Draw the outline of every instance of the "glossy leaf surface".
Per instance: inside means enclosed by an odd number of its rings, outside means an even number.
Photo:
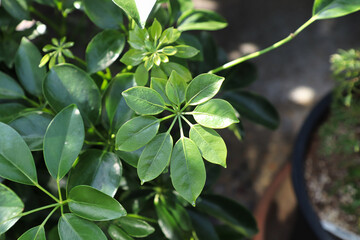
[[[164,100],[166,105],[170,105],[172,104],[169,99],[168,99],[166,95],[166,89],[167,79],[166,75],[164,80],[164,78],[152,77],[151,80],[150,87],[159,93]],[[154,68],[152,71],[153,72]]]
[[[161,133],[151,140],[146,146],[140,157],[137,167],[137,172],[140,179],[142,183],[153,180],[161,174],[169,163],[171,155],[173,144],[173,139],[169,133]]]
[[[15,61],[15,67],[17,75],[22,85],[26,90],[26,91],[35,96],[42,96],[42,83],[45,76],[46,72],[45,68],[39,68],[38,66],[42,57],[39,51],[34,44],[25,38],[23,38],[16,54]]]
[[[87,47],[86,52],[86,59],[88,72],[91,73],[97,72],[106,68],[110,66],[120,55],[124,47],[125,43],[125,39],[124,35],[119,32],[115,30],[104,30],[96,35],[90,42]]]
[[[111,83],[104,94],[103,99],[103,109],[105,117],[104,122],[105,120],[107,125],[108,123],[111,130],[116,131],[127,121],[132,117],[134,113],[132,109],[130,109],[126,103],[125,99],[123,97],[120,93],[136,85],[134,75],[126,73],[124,74],[120,74],[115,77],[111,82]]]
[[[19,197],[10,189],[4,185],[0,183],[0,235],[4,233],[10,228],[18,221],[20,217],[15,217],[21,214],[24,208],[24,205]]]
[[[217,30],[225,28],[227,24],[226,20],[218,14],[214,12],[205,10],[191,10],[186,12],[180,19],[179,17],[178,26],[179,31],[200,30]]]
[[[93,22],[99,27],[103,29],[118,29],[122,23],[123,21],[123,13],[120,9],[116,7],[112,0],[102,0],[101,4],[96,0],[83,0],[85,11],[87,15],[90,19]]]
[[[208,128],[203,127],[200,125],[193,125],[190,130],[190,139],[194,141],[194,142],[199,148],[202,154],[203,158],[207,160],[212,163],[218,164],[226,168],[226,163],[227,149],[224,141],[221,137],[215,130]]]
[[[43,226],[36,226],[38,227],[34,227],[25,232],[25,233],[18,238],[18,240],[46,240],[45,231]]]
[[[196,122],[205,127],[219,129],[225,128],[231,125],[231,124],[239,122],[236,116],[233,108],[227,101],[220,99],[212,99],[202,104],[197,106],[192,113]]]
[[[0,105],[0,121],[4,123],[7,123],[16,118],[19,114],[27,109],[27,107],[21,104],[17,103],[3,103],[1,104]]]
[[[146,144],[154,138],[158,131],[159,127],[159,121],[155,117],[149,116],[142,116],[131,119],[127,122],[121,127],[116,135],[116,147],[118,150],[131,152],[136,150],[140,148]]]
[[[197,55],[199,52],[200,51],[195,48],[190,46],[184,45],[177,45],[176,47],[177,51],[175,55],[176,57],[183,58],[191,58]]]
[[[107,240],[105,235],[98,226],[94,223],[78,217],[73,214],[70,213],[62,215],[60,219],[58,225],[58,229],[61,240],[90,240],[88,239],[95,240]]]
[[[153,115],[161,113],[164,109],[165,105],[165,103],[161,96],[154,90],[150,88],[144,87],[133,87],[123,92],[122,94],[124,97],[128,106],[136,112],[140,114],[149,115]]]
[[[275,129],[279,126],[280,120],[279,114],[273,105],[267,100],[263,97],[257,94],[251,92],[245,91],[229,91],[224,94],[223,98],[230,102],[234,108],[238,111],[241,116],[247,118],[252,121],[259,124],[263,125],[271,129]]]
[[[115,221],[115,224],[119,226],[123,229],[124,229],[126,233],[133,237],[143,238],[153,233],[155,230],[152,226],[145,221],[136,218],[130,217],[125,216]]]
[[[178,106],[185,101],[185,93],[187,85],[185,80],[175,71],[173,71],[170,76],[165,88],[167,98]]]
[[[173,185],[176,191],[186,200],[193,205],[195,205],[196,199],[200,194],[205,184],[206,175],[205,168],[201,155],[196,145],[193,141],[185,137],[181,137],[177,142],[174,147],[171,159],[170,166],[170,174]]]
[[[0,99],[20,99],[24,97],[25,95],[23,90],[19,84],[12,78],[8,75],[0,71]]]
[[[96,123],[100,114],[101,100],[100,91],[92,79],[87,73],[73,65],[67,64],[63,64],[54,67],[50,70],[44,81],[44,95],[53,109],[58,112],[64,108],[71,104],[76,104],[79,109],[86,124],[90,126],[90,122]]]
[[[44,159],[49,172],[54,179],[61,179],[66,175],[71,168],[82,148],[85,135],[83,121],[79,111],[75,105],[71,105],[59,112],[50,124],[44,136]]]
[[[120,203],[113,198],[102,192],[96,189],[89,186],[84,185],[80,185],[71,189],[69,193],[68,199],[70,200],[69,205],[69,210],[78,216],[89,220],[98,221],[105,221],[119,218],[126,215],[126,210],[122,207]]]
[[[144,66],[144,64],[140,64],[136,69],[135,74],[135,79],[138,86],[145,86],[147,84],[149,76],[149,72],[147,70]]]
[[[156,0],[113,0],[114,4],[115,3],[126,12],[126,14],[136,21],[137,23],[143,27],[144,27],[147,19],[150,13],[156,2]]]
[[[135,240],[127,234],[124,230],[117,226],[113,224],[111,224],[108,229],[108,234],[110,235],[111,239],[116,240]]]
[[[43,149],[43,139],[47,128],[51,121],[53,117],[49,114],[42,112],[30,112],[25,114],[24,114],[10,122],[9,125],[17,131],[22,137],[25,141],[29,147],[31,151],[39,151]]]
[[[0,138],[0,177],[23,184],[32,185],[37,182],[37,175],[34,160],[29,148],[25,142],[19,134],[13,129],[9,126],[3,123],[0,123],[0,136],[4,136]]]
[[[161,69],[165,72],[167,76],[170,76],[173,71],[175,71],[187,82],[189,82],[192,78],[191,72],[188,69],[188,68],[180,64],[173,62],[167,62],[169,63],[165,63],[161,64]]]
[[[138,162],[141,154],[144,149],[144,147],[143,147],[131,152],[120,151],[116,151],[116,153],[120,158],[123,162],[124,161],[131,166],[135,168],[137,168]]]
[[[114,196],[120,184],[122,172],[122,166],[120,161],[118,157],[114,153],[108,152],[103,151],[95,149],[90,149],[81,154],[79,158],[76,166],[72,169],[68,180],[67,189],[68,192],[74,187],[78,185],[88,185],[99,190],[112,197]]]
[[[257,233],[257,227],[256,222],[250,211],[248,210],[238,203],[232,200],[222,196],[218,195],[206,195],[202,197],[202,201],[199,201],[197,208],[203,212],[216,218],[222,221],[235,230],[247,237],[251,237]]]
[[[187,88],[186,93],[186,101],[192,105],[197,105],[201,103],[205,102],[214,97],[218,92],[219,91],[224,80],[224,78],[213,74],[201,74],[192,80]]]
[[[340,17],[360,10],[360,1],[358,0],[315,0],[313,8],[313,15],[317,19],[326,19]]]

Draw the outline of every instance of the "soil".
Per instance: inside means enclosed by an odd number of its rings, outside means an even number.
[[[320,150],[321,148],[321,139],[318,129],[314,134],[313,138],[309,147],[309,152],[305,164],[305,176],[309,197],[320,219],[328,221],[356,234],[360,235],[359,219],[359,215],[349,213],[345,211],[343,206],[349,205],[354,201],[353,196],[354,190],[352,186],[347,184],[343,184],[345,179],[349,176],[347,163],[351,160],[352,164],[356,161],[360,165],[360,154],[355,154],[349,155],[333,154],[325,157]]]

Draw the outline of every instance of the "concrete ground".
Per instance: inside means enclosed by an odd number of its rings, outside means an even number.
[[[278,49],[253,60],[258,69],[258,80],[248,89],[264,96],[275,105],[281,117],[281,125],[276,131],[272,131],[244,120],[244,125],[247,137],[243,143],[238,144],[235,139],[228,141],[229,154],[228,167],[223,173],[216,190],[240,201],[250,207],[254,207],[264,193],[278,171],[285,162],[290,161],[292,146],[301,125],[313,105],[333,87],[330,70],[329,57],[340,48],[345,49],[360,47],[360,12],[348,16],[336,19],[319,21],[314,23],[292,41]],[[265,48],[286,37],[310,18],[312,10],[313,0],[251,0],[195,0],[196,7],[214,10],[223,15],[227,20],[229,24],[228,28],[214,33],[218,44],[222,46],[230,58],[233,59],[253,51]]]

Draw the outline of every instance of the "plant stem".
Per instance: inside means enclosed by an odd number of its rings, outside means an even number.
[[[87,63],[82,59],[74,55],[74,59],[85,67],[87,67]]]
[[[169,111],[175,113],[175,110],[165,106],[164,109]]]
[[[229,62],[219,67],[209,71],[208,73],[214,74],[223,70],[228,69],[250,59],[255,58],[263,54],[273,50],[292,40],[293,39],[302,31],[317,19],[316,16],[313,16],[293,33],[292,33],[287,37],[264,49],[250,54],[239,58]]]
[[[187,124],[191,127],[194,125],[187,119],[186,120],[186,116],[185,118],[182,114],[181,117],[182,118],[183,118]]]
[[[91,127],[94,129],[94,133],[105,142],[107,142],[107,140],[96,128],[92,122],[90,122]]]
[[[39,184],[35,182],[34,181],[34,185],[50,197],[57,202],[60,202],[58,198],[57,198],[41,186]]]
[[[48,215],[41,224],[40,226],[44,226],[48,220],[59,207],[60,206],[56,206]]]
[[[138,219],[148,221],[146,222],[156,223],[158,222],[154,219],[142,216],[141,216],[134,214],[127,214],[127,217],[130,217]]]
[[[168,119],[173,117],[177,115],[176,114],[172,114],[170,115],[169,115],[158,120],[159,121],[161,122]]]
[[[63,206],[62,203],[63,203],[61,191],[60,184],[60,180],[58,177],[56,180],[57,184],[59,199],[61,204],[60,209],[61,209],[61,213],[62,215],[64,214],[63,210]]]
[[[84,143],[90,145],[97,145],[102,146],[106,146],[109,145],[103,142],[95,142],[84,140]]]
[[[180,131],[180,137],[183,138],[184,136],[182,124],[181,119],[178,115],[176,118],[178,119]]]
[[[173,121],[168,130],[166,133],[169,134],[173,127],[177,119],[178,118],[174,118]]]
[[[25,100],[33,106],[37,108],[40,107],[40,104],[30,99],[25,96],[22,98]]]
[[[48,205],[38,208],[25,212],[19,215],[21,217],[34,213],[40,211],[50,208],[54,207],[58,207],[62,204],[58,203],[56,203],[54,204]]]

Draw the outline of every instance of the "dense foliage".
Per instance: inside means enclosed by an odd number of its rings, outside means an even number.
[[[87,239],[202,239],[241,239],[253,236],[257,231],[256,223],[250,212],[239,204],[225,197],[210,192],[219,168],[226,167],[227,148],[224,141],[215,129],[229,128],[241,140],[243,131],[239,120],[241,116],[272,129],[279,125],[278,113],[265,98],[242,89],[255,80],[254,66],[248,63],[238,64],[276,48],[292,39],[315,20],[342,16],[360,9],[360,1],[315,0],[312,18],[288,37],[266,49],[225,64],[217,47],[208,31],[218,30],[227,26],[226,20],[215,12],[194,9],[191,0],[10,0],[2,0],[0,7],[0,233],[0,239],[60,239],[64,240]],[[88,38],[87,24],[93,24],[94,36]],[[76,54],[83,45],[87,45],[83,59]]]

